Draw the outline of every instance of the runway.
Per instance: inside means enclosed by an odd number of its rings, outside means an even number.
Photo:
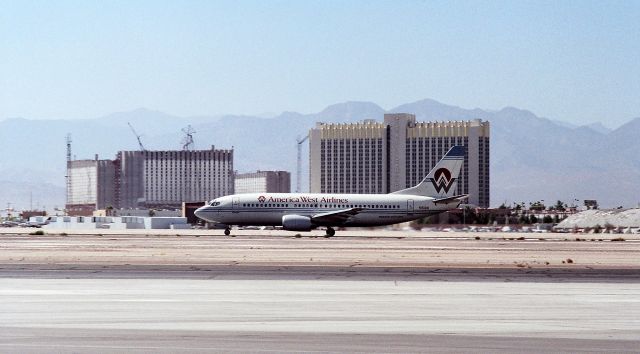
[[[449,239],[308,239],[247,237],[219,238],[172,236],[0,236],[0,353],[82,353],[268,352],[441,352],[448,353],[471,352],[535,353],[544,352],[636,352],[640,345],[640,282],[636,257],[639,243]],[[576,259],[572,264],[560,262],[569,257]],[[558,258],[553,264],[544,264],[543,259],[553,259]]]
[[[481,347],[488,351],[599,351],[634,352],[640,345],[640,284],[606,283],[449,282],[443,281],[257,280],[125,279],[0,279],[0,312],[2,316],[0,350],[4,352],[112,352],[136,350],[143,352],[204,352],[219,351],[248,352],[296,351],[423,352],[428,348],[451,352],[459,352]]]

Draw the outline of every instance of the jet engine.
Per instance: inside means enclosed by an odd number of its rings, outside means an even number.
[[[310,217],[298,215],[284,215],[282,218],[282,224],[284,229],[290,231],[311,231],[313,226]]]

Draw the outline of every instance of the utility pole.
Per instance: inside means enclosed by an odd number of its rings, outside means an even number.
[[[69,132],[66,136],[66,156],[67,162],[66,177],[66,205],[70,204],[71,200],[72,179],[71,174],[72,155],[71,144],[72,140],[71,139],[71,135]]]
[[[12,207],[11,209],[11,204],[13,203],[9,202],[8,201],[6,210],[7,216],[6,214],[6,219],[9,220],[11,219],[11,211],[13,211]]]
[[[466,206],[463,206],[463,225],[467,226],[466,225]]]
[[[299,136],[296,140],[297,142],[297,166],[296,187],[296,193],[300,193],[301,189],[302,159],[301,154],[302,156],[302,145],[309,137],[309,135],[306,135],[302,140]]]

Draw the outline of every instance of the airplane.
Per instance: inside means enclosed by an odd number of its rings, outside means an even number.
[[[386,194],[270,193],[253,193],[229,195],[214,199],[195,211],[197,217],[210,223],[225,225],[225,235],[230,235],[232,226],[280,226],[287,231],[310,231],[319,227],[326,227],[326,237],[335,236],[335,227],[365,227],[382,226],[405,222],[441,213],[458,207],[469,195],[464,194],[456,195],[455,191],[465,152],[464,146],[453,146],[418,185],[405,189]]]

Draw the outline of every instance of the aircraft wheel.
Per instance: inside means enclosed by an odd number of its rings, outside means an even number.
[[[231,232],[229,228],[228,228],[224,230],[224,234],[227,236],[229,236]]]
[[[326,231],[326,237],[331,237],[335,235],[335,230],[333,228],[329,227],[328,227]]]

